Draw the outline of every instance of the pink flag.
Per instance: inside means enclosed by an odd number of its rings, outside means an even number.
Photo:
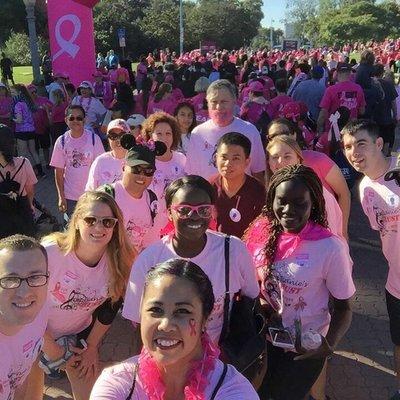
[[[95,59],[94,30],[92,8],[99,0],[48,0],[48,18],[50,42],[54,73],[63,73],[69,76],[72,83],[77,85],[84,80],[91,79],[92,75],[95,71]]]

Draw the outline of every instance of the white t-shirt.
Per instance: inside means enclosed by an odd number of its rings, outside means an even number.
[[[94,134],[85,129],[82,136],[74,139],[68,131],[57,139],[54,147],[50,163],[52,167],[64,169],[64,192],[66,199],[73,200],[78,200],[80,196],[85,190],[86,183],[88,179],[89,172],[91,165],[97,156],[104,153],[104,148],[98,135]]]
[[[296,318],[301,320],[303,331],[312,329],[325,337],[328,331],[330,322],[329,306],[328,305],[330,294],[337,299],[348,299],[356,292],[352,277],[352,263],[347,244],[341,239],[335,236],[318,240],[302,240],[299,245],[289,257],[273,263],[272,272],[278,283],[279,289],[268,280],[262,290],[267,297],[278,293],[282,293],[283,307],[282,318],[283,326],[294,331],[294,322]],[[263,268],[259,268],[259,276],[263,282],[265,278]]]
[[[225,235],[211,231],[207,231],[207,242],[201,253],[190,260],[202,268],[209,278],[213,286],[215,301],[214,308],[207,322],[207,331],[213,341],[218,342],[223,323],[223,312],[225,292],[225,262],[224,251]],[[140,323],[140,303],[146,275],[149,269],[158,263],[174,258],[182,258],[176,253],[172,243],[172,235],[168,235],[152,245],[142,252],[133,264],[125,298],[122,316],[136,323]],[[257,297],[259,293],[259,288],[252,259],[244,243],[239,239],[232,236],[230,242],[230,297],[233,298],[234,294],[241,290],[243,294],[253,298]]]
[[[83,107],[86,114],[86,118],[85,127],[89,129],[94,125],[99,124],[102,122],[107,111],[102,102],[98,99],[94,97],[84,98],[81,96],[77,96],[71,101],[71,105],[79,105]]]
[[[164,198],[165,189],[170,183],[179,178],[185,175],[186,156],[180,152],[174,151],[172,153],[172,157],[170,161],[161,161],[156,159],[156,171],[154,175],[152,183],[149,187],[157,196],[160,200]]]
[[[232,132],[237,132],[246,136],[251,142],[251,161],[247,172],[250,174],[265,171],[266,167],[266,158],[262,143],[260,134],[254,125],[235,116],[233,122],[229,125],[225,127],[218,127],[211,119],[205,122],[194,129],[191,135],[187,151],[186,174],[192,174],[199,175],[207,179],[216,174],[217,170],[214,164],[214,158],[215,148],[218,141],[225,133]]]
[[[106,253],[103,256],[95,267],[88,267],[79,260],[74,252],[63,254],[56,243],[43,243],[48,253],[48,265],[50,276],[48,290],[49,317],[48,330],[54,339],[58,338],[65,335],[76,334],[87,328],[92,323],[92,315],[95,309],[107,300],[108,296],[108,285],[109,279]]]
[[[382,244],[382,251],[389,264],[389,272],[386,284],[386,289],[395,297],[400,299],[400,189],[395,180],[385,181],[383,176],[376,180],[372,180],[368,177],[364,176],[360,183],[359,189],[362,208],[369,220],[372,229],[379,231]],[[396,163],[395,158],[392,158],[390,168],[395,167]]]
[[[45,305],[33,321],[29,324],[25,325],[16,335],[8,336],[0,333],[0,351],[1,355],[0,370],[0,400],[10,400],[14,398],[14,393],[17,388],[23,384],[30,371],[33,364],[36,360],[39,353],[42,347],[44,334],[46,329],[48,317],[48,311]]]
[[[104,370],[96,382],[91,393],[90,400],[126,400],[130,392],[133,382],[135,366],[138,362],[139,356],[135,356],[119,364]],[[228,369],[222,384],[216,395],[215,400],[258,400],[259,398],[251,383],[239,373],[232,365],[228,365]],[[214,368],[209,374],[207,378],[209,383],[205,390],[205,399],[210,399],[216,387],[223,372],[223,363],[217,359]],[[135,384],[135,388],[131,400],[143,400],[148,399],[139,376],[137,374]]]
[[[101,185],[114,183],[122,178],[123,168],[125,164],[125,158],[118,159],[113,156],[111,152],[106,152],[97,157],[92,164],[89,171],[88,181],[87,181],[85,190],[87,191],[96,189]]]
[[[156,241],[160,239],[160,232],[168,222],[168,220],[164,201],[159,201],[155,204],[151,204],[151,200],[148,192],[146,189],[141,198],[137,199],[131,196],[124,188],[121,181],[117,181],[113,185],[115,189],[115,199],[122,212],[127,233],[132,243],[138,252],[142,251],[145,248]],[[158,210],[153,222],[151,216],[151,211],[154,207]]]

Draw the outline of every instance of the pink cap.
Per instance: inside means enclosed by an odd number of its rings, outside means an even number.
[[[29,91],[33,90],[37,90],[37,88],[34,84],[30,84],[26,86]]]
[[[264,88],[263,84],[261,82],[257,81],[252,81],[248,86],[250,91],[255,92],[263,92]]]
[[[174,77],[171,75],[167,75],[164,80],[165,83],[173,83],[174,81]]]
[[[118,129],[123,132],[128,133],[130,132],[130,127],[127,122],[123,119],[116,119],[109,122],[107,129],[107,133],[114,129]]]
[[[66,74],[61,72],[58,72],[54,74],[54,78],[60,78],[67,79],[70,77]]]
[[[99,71],[97,71],[93,73],[92,76],[95,77],[103,77],[103,74]]]

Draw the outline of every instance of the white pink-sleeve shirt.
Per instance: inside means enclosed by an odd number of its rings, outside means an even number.
[[[48,331],[54,339],[58,338],[65,335],[76,334],[87,328],[92,323],[92,315],[95,309],[107,300],[108,296],[108,285],[109,279],[106,253],[103,256],[95,267],[89,267],[80,261],[74,251],[64,255],[56,243],[43,243],[48,253],[48,265],[50,276],[48,290],[48,296],[49,316]]]
[[[274,262],[272,269],[272,273],[276,280],[279,287],[267,280],[261,290],[269,296],[281,293],[283,303],[282,322],[284,327],[294,331],[294,324],[296,319],[300,319],[303,331],[311,329],[326,337],[331,319],[328,306],[330,294],[337,299],[348,299],[356,292],[352,277],[352,262],[347,245],[341,238],[333,236],[319,240],[302,240],[298,246],[291,255],[283,260]],[[260,280],[264,282],[266,277],[264,267],[259,267],[258,272]]]
[[[107,152],[100,155],[95,159],[90,168],[88,178],[85,189],[87,191],[96,189],[100,186],[106,184],[111,184],[122,179],[123,168],[125,164],[125,158],[118,159],[113,156],[111,152]]]
[[[71,200],[78,200],[80,196],[85,190],[86,183],[88,179],[89,172],[91,165],[97,156],[104,153],[104,148],[99,136],[85,129],[81,137],[74,139],[68,131],[57,139],[54,147],[50,163],[52,167],[64,169],[64,190],[65,198]]]
[[[156,170],[153,179],[152,183],[149,187],[157,196],[159,200],[164,198],[164,193],[166,188],[170,183],[179,178],[185,175],[186,156],[178,151],[172,151],[172,156],[171,160],[167,161],[161,161],[156,158]]]
[[[246,136],[251,142],[251,161],[247,172],[250,174],[265,171],[266,167],[266,158],[262,143],[260,134],[254,125],[235,116],[231,124],[222,128],[217,126],[212,120],[208,120],[194,129],[191,135],[186,156],[187,156],[186,167],[186,173],[199,175],[207,179],[216,174],[217,170],[214,164],[214,155],[217,142],[225,133],[232,132],[237,132]]]
[[[221,332],[223,321],[223,311],[225,291],[225,262],[224,251],[225,235],[211,231],[207,231],[207,242],[202,252],[189,260],[202,268],[209,278],[213,286],[215,301],[214,308],[207,322],[207,331],[213,341],[217,343]],[[158,263],[175,258],[182,258],[176,253],[172,243],[172,234],[164,237],[159,241],[150,246],[140,254],[133,265],[126,293],[122,315],[126,318],[136,323],[140,323],[140,303],[146,275],[150,268]],[[257,297],[259,293],[259,288],[252,259],[244,243],[239,239],[232,236],[230,242],[230,297],[233,298],[234,294],[241,290],[243,294],[253,298]]]
[[[48,318],[48,310],[45,305],[33,321],[29,324],[25,325],[16,335],[8,336],[0,333],[0,351],[1,355],[0,370],[0,400],[9,400],[13,399],[15,390],[23,384],[29,373],[33,364],[34,364],[42,347],[44,334],[46,329]]]
[[[160,239],[161,231],[168,223],[168,218],[164,201],[151,202],[149,193],[146,189],[141,198],[137,199],[130,195],[123,186],[121,181],[118,181],[113,184],[115,191],[115,199],[122,212],[125,226],[128,236],[138,253],[153,243]],[[151,214],[151,210],[156,208],[157,212],[153,222]]]
[[[132,387],[135,368],[138,362],[138,355],[121,363],[104,370],[96,382],[93,388],[90,396],[90,400],[126,400]],[[259,398],[251,383],[239,373],[232,365],[228,365],[227,372],[222,384],[215,397],[215,400],[258,400]],[[223,363],[217,359],[213,370],[209,372],[207,379],[209,383],[204,392],[205,399],[210,399],[216,387],[223,372]],[[130,399],[135,400],[142,400],[149,399],[143,387],[140,377],[136,376],[136,379],[134,391]]]
[[[365,175],[360,184],[359,189],[361,202],[363,210],[368,218],[372,229],[379,231],[382,244],[382,250],[384,255],[388,262],[389,270],[386,286],[387,291],[400,300],[400,189],[395,180],[385,181],[383,176],[374,181]],[[395,158],[392,158],[390,168],[395,167],[396,163]]]

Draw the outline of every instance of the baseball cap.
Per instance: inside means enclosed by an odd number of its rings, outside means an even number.
[[[263,66],[260,72],[262,76],[263,75],[268,75],[269,71],[269,70],[267,66]]]
[[[264,87],[262,83],[258,81],[252,81],[248,86],[250,90],[250,91],[255,92],[262,92],[264,89]]]
[[[155,168],[155,164],[156,156],[155,152],[150,150],[149,148],[143,145],[136,145],[128,150],[125,157],[126,165],[130,166],[143,165],[147,165]]]
[[[86,81],[82,81],[79,86],[79,88],[82,88],[91,89],[92,92],[94,92],[94,89],[91,83],[92,82]]]
[[[103,75],[100,71],[96,71],[91,75],[94,77],[103,77]]]
[[[384,176],[384,180],[386,181],[390,181],[396,179],[400,184],[400,153],[397,158],[396,164],[395,167],[391,168]]]
[[[337,66],[337,71],[340,72],[351,72],[352,68],[352,66],[350,64],[346,63],[338,63]]]
[[[141,125],[142,125],[145,120],[145,118],[143,115],[139,114],[134,114],[130,116],[129,116],[126,122],[127,122],[128,126],[131,127],[135,127]]]
[[[111,130],[118,129],[123,132],[128,133],[130,133],[130,128],[127,122],[123,119],[115,119],[111,121],[110,121],[107,127],[107,132],[108,134]]]

